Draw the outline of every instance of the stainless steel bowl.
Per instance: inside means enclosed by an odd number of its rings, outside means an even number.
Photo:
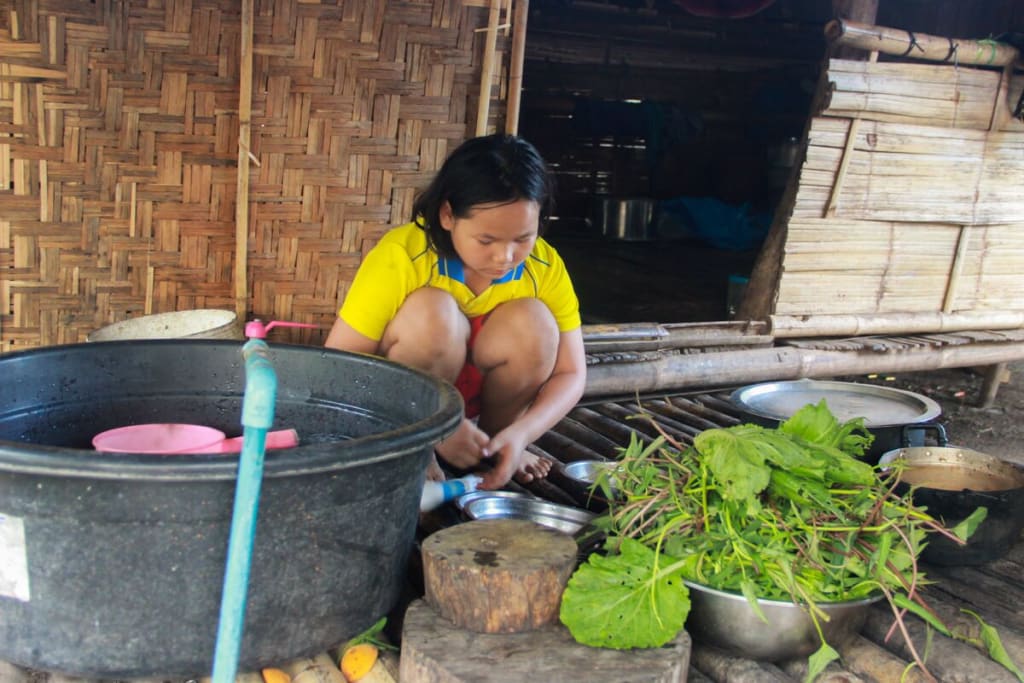
[[[497,491],[487,490],[477,490],[462,495],[455,499],[454,504],[460,511],[464,511],[466,507],[470,502],[483,498],[508,499],[514,499],[518,498],[525,499],[532,499],[529,495],[509,491],[495,490]]]
[[[614,461],[592,460],[581,460],[564,465],[564,471],[566,476],[580,485],[588,489],[596,482],[598,477],[602,472],[613,469],[617,466]],[[613,495],[618,491],[614,477],[610,477],[608,481]]]
[[[812,621],[804,608],[790,601],[759,599],[758,603],[769,623],[763,622],[742,594],[723,591],[689,581],[684,581],[690,590],[691,610],[685,626],[693,638],[742,657],[767,661],[775,661],[808,656],[818,649],[820,642]],[[883,598],[879,596],[854,601],[817,604],[829,617],[828,621],[821,620],[820,624],[826,641],[831,647],[839,647],[859,632],[864,623],[871,604]]]
[[[573,535],[596,516],[583,510],[520,496],[516,497],[481,497],[468,501],[464,508],[464,514],[471,519],[497,519],[502,518],[525,519]]]

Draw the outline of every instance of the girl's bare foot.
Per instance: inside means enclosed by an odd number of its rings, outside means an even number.
[[[528,483],[535,480],[545,478],[550,471],[552,465],[548,459],[534,454],[524,450],[521,455],[519,465],[514,476],[515,480],[520,483]]]
[[[437,453],[432,453],[426,469],[426,479],[429,481],[443,482],[447,478],[445,473],[441,468],[437,459]]]

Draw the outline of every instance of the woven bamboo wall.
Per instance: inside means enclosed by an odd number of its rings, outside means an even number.
[[[928,314],[971,314],[970,320],[985,325],[986,314],[995,321],[1008,312],[1024,312],[1024,204],[1020,189],[1024,174],[1024,124],[1009,116],[1008,102],[1016,102],[1021,88],[997,71],[950,65],[831,61],[824,81],[826,90],[821,111],[809,121],[806,154],[793,190],[795,198],[787,213],[775,219],[785,221],[785,238],[771,315],[800,319],[851,315],[890,316],[898,330],[899,319]],[[814,335],[810,321],[802,332]],[[826,324],[820,334],[836,332]]]
[[[116,321],[145,314],[203,308],[234,309],[235,209],[239,127],[241,3],[206,0],[95,0],[1,0],[0,13],[0,351],[83,341],[89,332]],[[301,0],[256,0],[254,11],[246,316],[329,325],[363,255],[389,226],[408,219],[412,200],[453,147],[474,132],[490,0]],[[495,75],[490,94],[489,131],[502,128],[511,32],[503,27],[497,38]],[[319,343],[323,332],[288,335],[284,330],[275,339]],[[511,22],[509,0],[495,0],[504,26]]]

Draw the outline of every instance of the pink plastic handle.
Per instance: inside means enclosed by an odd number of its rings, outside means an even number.
[[[295,447],[300,443],[296,429],[285,429],[283,430],[270,431],[266,433],[265,449],[278,449]],[[218,448],[208,452],[233,453],[237,453],[241,451],[244,437],[240,436],[239,437],[227,438],[217,444]]]
[[[309,328],[314,329],[318,328],[318,325],[283,321],[272,321],[265,324],[257,318],[245,324],[244,334],[248,338],[264,339],[269,331],[275,327]]]

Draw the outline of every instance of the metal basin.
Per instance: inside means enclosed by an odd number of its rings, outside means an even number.
[[[526,497],[509,497],[485,496],[469,501],[465,506],[464,511],[467,517],[474,520],[507,518],[528,520],[571,535],[575,534],[594,518],[594,514],[573,508]]]
[[[689,581],[685,582],[690,591],[691,610],[685,626],[693,638],[739,656],[758,660],[775,661],[808,656],[819,648],[820,642],[813,623],[804,608],[790,601],[757,600],[768,621],[763,622],[742,594],[723,591]],[[819,607],[829,616],[829,621],[820,623],[826,642],[833,647],[840,647],[862,628],[871,605],[884,597],[880,594],[876,597],[837,603],[818,603]]]

